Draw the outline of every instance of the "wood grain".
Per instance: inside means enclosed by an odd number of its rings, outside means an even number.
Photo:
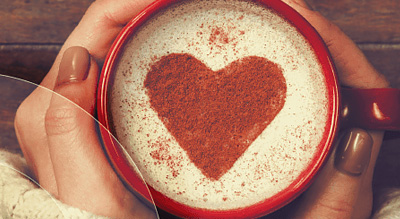
[[[47,73],[51,66],[62,45],[4,45],[0,47],[0,74],[8,75],[30,81],[35,83],[39,83]],[[367,57],[377,70],[386,76],[391,83],[392,87],[400,88],[400,46],[386,45],[379,45],[370,44],[366,45],[360,45],[360,47]]]
[[[43,78],[47,73],[56,57],[61,46],[57,45],[0,45],[0,74],[7,75],[30,81],[37,84],[41,82]]]
[[[396,43],[400,43],[400,2],[397,0],[364,0],[360,1],[352,0],[306,0],[313,9],[318,11],[337,25],[355,41],[359,43],[373,43],[377,42]]]
[[[62,43],[78,23],[80,19],[93,0],[1,0],[0,5],[0,43],[44,43],[48,44],[57,43]]]
[[[400,45],[391,45],[369,44],[366,45],[358,45],[362,50],[368,59],[372,64],[380,73],[384,74],[390,83],[392,87],[398,88],[400,89]]]
[[[21,102],[36,88],[36,86],[26,82],[9,78],[2,76],[0,76],[0,114],[0,148],[6,148],[14,152],[20,152],[20,150],[14,129],[14,119],[16,111]]]
[[[399,160],[400,154],[400,139],[391,139],[389,140],[385,140],[382,146],[380,151],[375,168],[373,182],[374,188],[380,189],[385,188],[393,188],[395,187],[400,188],[400,176],[399,172],[400,168],[400,164]]]
[[[0,3],[0,43],[62,43],[77,24],[84,13],[93,0],[2,0]],[[320,12],[339,26],[355,41],[364,43],[369,42],[381,42],[400,43],[400,3],[396,0],[365,0],[361,1],[349,0],[306,0],[312,8]]]

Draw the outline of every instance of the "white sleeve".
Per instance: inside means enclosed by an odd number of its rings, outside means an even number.
[[[395,219],[400,219],[400,188],[394,188],[390,189],[387,189],[379,191],[377,193],[373,199],[377,199],[375,212],[372,218],[375,219],[388,219],[386,218]]]
[[[66,205],[53,197],[45,190],[39,187],[40,186],[28,176],[29,170],[24,159],[21,155],[12,153],[5,150],[0,149],[0,218],[64,218],[103,218],[77,208]]]

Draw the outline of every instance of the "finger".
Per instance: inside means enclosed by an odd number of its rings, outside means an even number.
[[[151,0],[134,0],[136,1],[128,0],[117,1],[109,0],[103,0],[99,1],[96,1],[90,6],[79,24],[69,37],[65,43],[66,49],[72,45],[80,45],[88,49],[91,55],[96,59],[104,59],[104,58],[116,36],[120,31],[128,22],[148,5],[153,1]]]
[[[292,6],[296,4],[297,5],[304,8],[310,9],[310,6],[303,0],[283,0],[285,3]]]
[[[309,9],[303,0],[284,0],[288,4],[301,14],[317,31],[320,34],[328,48],[332,56],[339,75],[339,79],[342,85],[361,88],[373,88],[388,87],[389,83],[382,74],[378,73],[374,67],[370,63],[362,52],[352,40],[335,25],[324,17],[319,13]]]
[[[371,205],[372,194],[372,183],[374,172],[375,165],[379,154],[380,148],[381,147],[384,135],[384,132],[380,131],[368,130],[368,134],[369,133],[373,140],[373,145],[372,149],[370,162],[367,169],[364,174],[364,179],[361,184],[360,187],[360,194],[356,203],[355,210],[355,215],[361,215],[365,208]]]
[[[100,144],[97,134],[94,119],[89,112],[93,112],[94,107],[98,69],[94,60],[89,58],[89,52],[82,47],[70,47],[65,53],[62,59],[55,89],[58,94],[54,93],[48,110],[46,114],[45,122],[50,154],[58,189],[58,198],[65,203],[101,215],[117,217],[122,217],[130,212],[135,206],[134,213],[145,214],[151,212],[127,191],[109,164]]]
[[[360,217],[367,218],[370,214],[372,199],[372,191],[369,191],[369,194],[362,194],[364,207],[363,211],[359,211],[354,214],[357,207],[361,191],[361,185],[363,184],[370,161],[373,146],[373,142],[372,138],[368,132],[360,129],[352,129],[342,137],[335,153],[328,162],[324,170],[308,191],[303,196],[294,217],[305,218],[347,218]]]
[[[57,198],[57,186],[55,180],[53,168],[51,161],[46,138],[46,134],[44,131],[44,127],[36,127],[43,121],[41,117],[34,116],[38,112],[37,105],[38,107],[37,100],[32,103],[33,99],[29,99],[24,101],[19,107],[16,114],[14,122],[15,132],[24,157],[30,170],[32,170],[33,174],[32,178],[36,180],[41,186],[44,189]]]
[[[95,131],[95,124],[93,118],[86,112],[91,112],[94,106],[95,94],[95,85],[97,78],[98,69],[95,63],[90,59],[88,51],[81,47],[73,47],[65,51],[60,67],[60,70],[55,88],[56,93],[53,94],[45,119],[45,125],[48,141],[51,160],[54,168],[55,176],[58,188],[59,199],[68,204],[80,205],[82,200],[79,198],[83,194],[87,194],[87,191],[92,191],[91,178],[90,172],[102,172],[102,164],[107,163],[102,153]]]
[[[38,86],[20,105],[17,110],[14,120],[14,126],[17,139],[27,164],[34,174],[32,177],[40,183],[41,187],[45,189],[54,196],[57,197],[57,188],[54,176],[54,173],[50,158],[44,125],[44,116],[50,102],[52,91],[44,87]]]
[[[369,62],[361,51],[354,42],[335,25],[317,12],[310,10],[302,0],[284,0],[291,6],[307,19],[310,24],[317,30],[325,42],[332,56],[339,75],[339,79],[342,85],[361,88],[373,88],[388,87],[389,83],[382,74],[378,73],[374,67]],[[383,132],[379,131],[369,131],[372,137],[374,143],[372,152],[370,165],[366,171],[364,179],[359,189],[365,193],[371,193],[371,190],[374,167],[379,153],[383,138]],[[360,200],[357,202],[360,207],[356,207],[356,211],[363,208],[369,201],[362,196],[360,196]]]
[[[98,1],[95,1],[88,9],[77,26],[67,39],[60,51],[51,69],[42,82],[41,85],[52,89],[58,73],[58,67],[61,60],[61,56],[67,48],[74,46],[80,46],[88,49],[91,55],[100,63],[104,60],[106,55],[117,35],[122,29],[124,25],[153,1],[154,0],[122,0],[118,1],[108,0],[102,0]]]

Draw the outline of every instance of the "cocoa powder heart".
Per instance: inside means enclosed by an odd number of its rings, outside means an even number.
[[[152,65],[146,77],[144,85],[147,89],[151,105],[157,113],[163,123],[179,144],[187,153],[192,162],[201,170],[204,175],[213,180],[217,180],[231,168],[239,157],[243,154],[252,142],[262,133],[283,107],[286,99],[286,82],[279,65],[261,57],[253,56],[246,57],[235,61],[219,71],[213,71],[200,61],[191,55],[187,54],[170,54],[163,57]]]

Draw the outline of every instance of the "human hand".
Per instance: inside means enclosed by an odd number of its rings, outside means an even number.
[[[31,166],[41,185],[66,203],[80,207],[85,206],[90,208],[93,202],[86,202],[78,206],[73,204],[81,201],[82,196],[96,200],[94,196],[105,185],[93,189],[89,186],[100,183],[90,178],[96,169],[105,168],[113,179],[117,178],[110,168],[102,153],[93,138],[87,138],[94,133],[81,134],[81,140],[90,142],[83,147],[76,140],[73,144],[68,141],[79,137],[64,135],[65,132],[79,134],[76,127],[67,128],[79,124],[76,120],[81,113],[71,110],[74,115],[70,118],[64,119],[65,125],[52,121],[51,113],[45,114],[51,109],[65,105],[53,100],[54,95],[37,88],[24,102],[18,111],[16,119],[16,128],[21,147],[28,162]],[[78,26],[65,43],[51,70],[40,85],[55,90],[75,102],[89,112],[93,111],[94,103],[89,99],[94,98],[94,90],[90,90],[96,80],[92,75],[96,75],[98,70],[95,61],[90,61],[88,73],[78,81],[58,84],[56,80],[61,57],[65,50],[72,46],[79,45],[88,49],[96,61],[102,62],[113,40],[124,24],[150,1],[123,1],[119,2],[107,1],[98,1],[92,5]],[[295,216],[312,216],[325,215],[338,217],[342,215],[349,216],[364,216],[370,214],[372,194],[371,184],[373,169],[382,139],[382,132],[368,131],[374,142],[368,167],[364,170],[360,176],[351,176],[340,171],[334,166],[334,157],[329,161],[320,176],[306,194],[301,198]],[[285,1],[300,12],[317,30],[325,40],[334,59],[342,85],[356,87],[385,87],[387,83],[368,62],[353,42],[349,39],[336,27],[316,12],[309,10],[302,0],[294,1]],[[65,162],[80,152],[84,153],[79,155],[83,159],[87,157],[97,158],[100,154],[100,159],[95,161],[103,165],[95,166],[89,160],[85,161],[93,171],[83,170],[84,174],[78,171],[82,169],[79,165],[66,168]],[[81,187],[82,194],[71,195],[69,189]],[[109,209],[98,206],[98,209],[85,209],[96,213],[105,214],[95,211]],[[61,135],[57,131],[54,140],[48,137],[54,134],[54,129],[61,128]],[[118,180],[110,180],[118,186],[110,185],[116,188],[122,188]],[[87,124],[80,130],[91,130],[87,121],[82,123]],[[54,173],[67,173],[72,175],[58,176]],[[74,179],[75,186],[71,188],[71,182],[66,179]],[[58,142],[66,141],[65,148]],[[46,128],[52,127],[52,131],[46,133]],[[114,190],[107,195],[115,196]],[[76,121],[67,120],[75,117]],[[50,124],[60,124],[54,127]],[[121,192],[125,194],[124,187]],[[349,156],[349,160],[355,157]],[[85,185],[79,185],[83,181]],[[77,164],[81,161],[76,159]],[[342,200],[346,201],[343,206]],[[48,125],[45,121],[50,121]]]
[[[102,150],[95,128],[95,122],[90,115],[94,112],[97,81],[99,70],[97,63],[102,63],[114,39],[125,24],[140,11],[152,1],[150,0],[122,0],[118,1],[106,0],[100,0],[93,3],[87,11],[79,24],[67,39],[49,72],[36,90],[20,105],[15,118],[15,129],[22,150],[27,161],[40,185],[61,201],[72,206],[100,215],[121,218],[130,218],[134,217],[145,218],[155,217],[155,213],[146,207],[126,189],[113,170]],[[57,94],[61,95],[73,101],[68,101]],[[48,91],[53,90],[59,94]]]
[[[335,148],[330,158],[315,181],[305,193],[291,204],[272,216],[286,216],[289,211],[290,218],[370,218],[372,209],[372,182],[374,166],[382,143],[383,135],[382,131],[351,129],[342,134],[341,139]],[[388,87],[389,85],[384,76],[376,71],[353,41],[347,36],[335,25],[329,21],[316,11],[311,10],[303,0],[283,0],[289,5],[297,11],[314,27],[324,40],[333,58],[333,60],[338,71],[338,77],[341,85],[357,88],[375,88]]]

